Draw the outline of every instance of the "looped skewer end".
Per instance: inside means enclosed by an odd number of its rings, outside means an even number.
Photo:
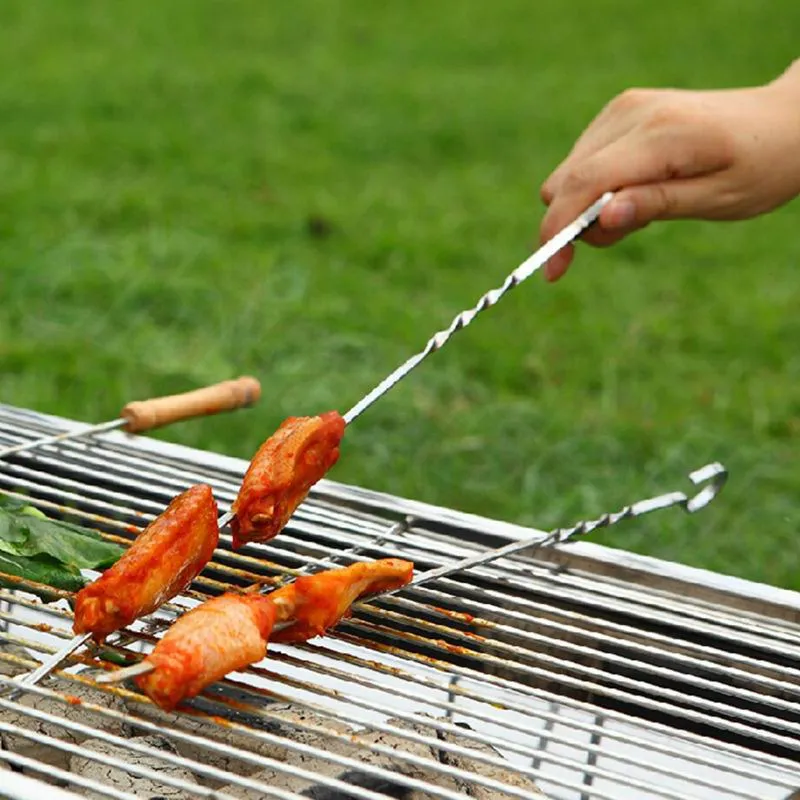
[[[719,494],[727,479],[727,471],[721,464],[714,462],[690,473],[690,480],[697,485],[708,482],[706,486],[691,498],[679,491],[664,494],[629,505],[614,513],[607,513],[596,519],[579,522],[570,528],[558,528],[543,537],[539,536],[511,542],[497,549],[430,570],[418,576],[408,585],[412,587],[475,567],[483,565],[518,552],[563,544],[582,536],[652,512],[680,505],[686,512],[693,513],[705,507]],[[383,594],[383,596],[396,594],[400,589]]]
[[[707,506],[721,491],[727,481],[728,475],[727,469],[717,461],[703,467],[693,472],[688,476],[695,485],[708,484],[695,495],[688,499],[684,507],[688,513],[693,513]]]
[[[659,510],[675,506],[680,506],[688,513],[694,513],[706,507],[720,492],[727,481],[728,473],[724,466],[716,461],[702,467],[690,473],[689,478],[695,485],[708,484],[690,498],[685,492],[678,491],[665,494],[634,503],[626,510],[619,513],[629,518],[638,517]]]

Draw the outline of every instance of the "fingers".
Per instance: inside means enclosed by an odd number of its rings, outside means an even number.
[[[540,227],[540,241],[547,241],[607,191],[617,192],[593,227],[583,235],[582,240],[597,246],[606,246],[657,219],[673,219],[702,215],[704,208],[714,201],[707,183],[700,179],[725,167],[728,162],[727,152],[711,137],[694,141],[684,132],[666,129],[636,128],[587,158],[566,164],[556,172],[548,190],[551,200]],[[560,256],[545,268],[545,275],[552,281],[563,275],[572,259],[572,252]]]
[[[718,196],[716,173],[705,176],[682,180],[667,181],[634,187],[618,192],[602,212],[596,223],[583,234],[581,240],[595,247],[608,247],[620,241],[634,232],[645,228],[653,221],[685,218],[724,218],[725,202],[722,193],[718,203],[710,204],[708,198]],[[553,257],[544,267],[544,274],[547,280],[556,281],[565,274],[574,258],[574,245],[569,245]]]
[[[658,90],[629,89],[613,98],[595,118],[581,135],[568,155],[543,183],[540,195],[547,206],[551,203],[561,182],[573,165],[588,158],[627,134],[635,127],[642,115],[642,109],[665,93]]]
[[[629,225],[614,222],[613,215],[612,201],[604,210],[596,224],[588,229],[580,239],[596,247],[608,247],[618,242],[635,231],[645,227],[647,223],[639,224],[635,222]],[[543,274],[548,281],[555,281],[561,278],[567,271],[574,258],[575,246],[571,243],[550,259],[543,269]],[[604,216],[608,210],[612,210],[612,221],[605,220]]]
[[[727,195],[723,190],[716,171],[705,175],[693,178],[671,180],[633,187],[619,192],[614,199],[614,203],[627,205],[626,218],[628,224],[621,228],[614,228],[614,222],[603,218],[602,222],[604,230],[625,230],[625,234],[638,229],[656,220],[695,219],[710,219],[723,218],[728,208]]]
[[[651,137],[628,135],[613,142],[588,158],[567,165],[554,188],[555,194],[541,225],[542,241],[550,238],[607,191],[616,191],[622,188],[662,179],[666,170],[664,156],[655,145]],[[631,209],[615,197],[607,208],[604,217],[610,222],[615,221],[619,228],[631,222]]]

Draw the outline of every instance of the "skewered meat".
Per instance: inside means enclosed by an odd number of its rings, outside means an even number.
[[[238,548],[251,541],[262,542],[274,538],[282,529],[313,486],[335,465],[339,457],[339,448],[346,426],[344,419],[334,410],[315,417],[288,417],[274,434],[263,443],[253,458],[242,482],[240,490],[230,510],[236,515],[231,524],[234,548]]]
[[[413,572],[413,563],[398,559],[386,559],[375,562],[361,563],[299,578],[293,583],[268,595],[227,593],[201,604],[176,621],[145,660],[153,667],[152,671],[136,678],[137,686],[161,708],[168,711],[174,709],[182,700],[196,696],[207,686],[231,672],[257,662],[266,657],[268,641],[294,642],[303,641],[321,634],[349,614],[352,603],[363,595],[400,588],[409,581]],[[274,624],[291,620],[295,623],[282,632],[273,632]]]
[[[90,632],[99,644],[111,633],[150,613],[186,588],[208,563],[218,543],[218,510],[210,485],[198,484],[174,498],[165,511],[147,526],[118,561],[91,584],[77,593],[75,600],[75,615],[73,629],[76,634]]]
[[[294,582],[271,593],[268,597],[276,604],[278,621],[293,620],[293,625],[273,634],[272,642],[295,642],[306,641],[325,632],[351,613],[351,605],[362,596],[394,590],[407,584],[413,576],[413,562],[390,558],[371,562],[359,562],[343,568],[333,569],[312,575],[299,577]]]
[[[175,622],[146,659],[156,668],[151,672],[136,678],[137,685],[163,710],[172,710],[184,699],[194,697],[205,687],[231,672],[257,662],[265,657],[268,642],[275,618],[275,607],[269,599],[261,595],[245,595],[226,593],[195,607]]]

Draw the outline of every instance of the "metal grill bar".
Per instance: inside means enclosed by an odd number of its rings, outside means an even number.
[[[739,641],[738,634],[747,630],[752,630],[752,627],[746,625],[747,619],[740,624],[734,624],[734,629],[737,633],[736,641]],[[185,482],[178,485],[172,483],[167,490],[171,496],[178,491],[185,487]],[[303,525],[303,519],[302,506],[298,514],[297,528],[301,530],[305,529],[308,530],[307,526]],[[149,504],[152,511],[153,516],[163,508],[163,504],[154,502]],[[774,635],[783,638],[787,638],[784,632],[778,629],[769,628]],[[111,505],[106,507],[105,510],[113,509],[125,511],[129,510],[124,506],[115,506]],[[130,503],[131,498],[128,496],[121,496],[116,492],[113,496]],[[217,568],[224,571],[233,569],[223,564],[215,564]],[[36,480],[33,480],[29,483],[24,484],[33,489],[39,485]],[[380,551],[383,554],[387,554],[392,553],[397,554],[398,550],[392,550],[390,551],[385,549]],[[796,642],[800,642],[800,636],[795,634],[790,638]],[[231,558],[238,560],[242,558],[242,556],[235,554],[229,554]],[[96,478],[101,477],[100,473],[90,473],[89,474]],[[310,530],[311,532],[318,533],[322,532],[316,527]],[[231,498],[236,495],[234,489],[230,489]],[[287,537],[286,541],[296,543],[296,540],[293,540]],[[37,473],[35,478],[40,478],[43,473]],[[352,519],[349,521],[351,531],[353,527]],[[355,545],[362,547],[368,546],[363,542],[359,545]],[[107,520],[107,524],[114,524],[113,520]],[[142,515],[140,511],[133,512],[138,515]],[[370,546],[371,551],[375,549],[373,546]],[[343,524],[347,525],[347,518]],[[730,624],[730,620],[724,620]],[[254,581],[256,576],[252,576]],[[464,551],[465,555],[468,551]],[[685,614],[686,609],[683,609]],[[115,523],[119,525],[121,523]],[[150,488],[152,489],[152,484]]]
[[[616,575],[572,545],[559,555],[559,570],[543,552],[532,558],[511,558],[392,597],[359,605],[356,615],[321,643],[272,649],[266,662],[227,678],[198,700],[219,714],[286,722],[264,705],[268,698],[301,706],[328,720],[351,722],[408,743],[402,752],[360,742],[359,749],[445,777],[459,774],[484,789],[499,788],[474,770],[479,763],[491,769],[512,763],[517,774],[532,776],[558,800],[587,796],[617,800],[642,797],[751,798],[781,800],[800,783],[790,754],[800,749],[800,672],[790,660],[800,654],[800,614],[779,619],[768,605],[730,608],[723,593],[660,590]],[[504,542],[484,521],[332,485],[318,486],[278,540],[234,553],[224,544],[193,589],[138,629],[127,630],[108,650],[131,655],[131,647],[147,651],[166,620],[232,584],[275,583],[314,569],[392,554],[416,561],[419,571],[449,563]],[[116,434],[23,455],[0,465],[0,488],[31,492],[33,506],[97,528],[113,541],[126,541],[176,494],[193,482],[210,482],[221,505],[233,499],[246,464]],[[1,651],[3,639],[42,654],[67,638],[72,614],[0,590],[0,624],[10,631],[0,636],[0,663],[29,668],[32,661]],[[64,430],[64,422],[0,406],[0,439],[22,440]],[[413,756],[413,745],[423,743],[455,758],[466,750],[473,766],[468,769]],[[42,633],[20,618],[20,613],[44,615],[53,629]],[[146,731],[141,718],[109,708],[103,718],[120,717]],[[185,733],[169,724],[150,729],[178,742]],[[426,781],[420,784],[429,795],[448,797],[453,790]],[[426,734],[400,728],[387,718],[423,723]],[[206,752],[219,752],[217,737],[196,737]],[[247,725],[233,727],[260,742],[266,734]],[[149,705],[136,693],[118,690],[127,703]],[[89,655],[77,653],[69,671],[91,662]],[[348,734],[326,732],[331,743],[349,740]],[[478,730],[461,731],[459,718],[480,725]],[[297,743],[276,737],[286,749],[298,753]],[[317,745],[314,756],[326,759],[328,754]],[[583,554],[569,568],[571,551]],[[408,786],[391,770],[385,776]],[[242,785],[226,772],[228,785]],[[62,670],[59,680],[77,680]],[[650,775],[636,768],[647,761]],[[375,766],[355,763],[365,773]]]
[[[534,751],[533,747],[513,744],[500,737],[483,734],[475,734],[463,733],[464,737],[479,742],[489,744],[507,751],[530,757]],[[623,774],[600,769],[595,766],[594,774],[603,777],[611,777],[618,782],[623,782],[632,788],[639,788],[652,793],[652,786],[625,778]],[[600,738],[596,729],[603,726],[596,724],[592,726],[581,724],[580,729],[590,731],[594,743],[583,747],[587,754],[596,760],[601,751],[599,745]],[[551,733],[549,739],[554,743],[574,746],[579,743],[578,739]],[[552,763],[574,768],[581,766],[579,761],[565,757],[549,756]],[[674,778],[684,777],[673,770],[656,767],[654,771],[665,777]],[[354,677],[327,666],[326,674],[353,681]],[[477,721],[492,722],[490,716],[472,711],[469,715]],[[416,698],[411,691],[405,692],[393,690],[395,696],[412,701]],[[619,756],[614,761],[623,766],[636,764],[635,759]],[[394,712],[395,717],[411,722],[418,721],[414,715]],[[715,783],[695,778],[695,786],[700,787],[715,788]],[[387,710],[361,701],[350,701],[369,710]],[[456,731],[453,725],[439,723],[431,726],[443,731]],[[432,700],[427,704],[447,711],[448,703]],[[506,723],[511,729],[522,733],[526,732],[522,726]],[[752,777],[752,769],[734,771],[746,777]],[[530,770],[525,770],[528,775],[535,776],[539,773],[532,762]],[[315,687],[323,696],[334,697],[333,692]],[[684,797],[660,790],[658,795],[666,797]],[[308,669],[310,665],[293,658],[293,662]],[[633,742],[630,737],[611,736],[619,740]],[[294,685],[300,684],[284,677],[285,682]],[[735,797],[748,797],[749,795],[736,792]],[[323,707],[313,707],[316,712],[323,713]],[[277,695],[278,699],[290,700],[290,697]],[[502,760],[494,759],[491,763],[502,764]],[[399,729],[391,729],[390,733],[397,734]],[[556,715],[547,715],[555,721]],[[702,759],[696,759],[696,763],[702,763]],[[765,777],[768,782],[773,782],[771,778]]]
[[[746,795],[742,795],[739,793],[737,793],[736,796],[745,796],[745,797],[749,795],[744,794]],[[666,796],[670,796],[668,793]]]
[[[496,737],[472,735],[466,734],[465,738],[470,738],[492,744],[527,755],[530,751],[525,748],[506,743]],[[288,678],[283,678],[286,683],[334,697],[334,692],[327,691],[317,685],[307,684]],[[322,668],[312,662],[304,662],[283,653],[280,657],[287,662],[295,663],[299,667],[309,669],[323,673]],[[324,672],[329,676],[336,677],[355,682],[360,680],[356,677],[326,665]],[[486,722],[492,722],[488,716],[472,712],[471,715],[474,719]],[[415,696],[410,692],[393,690],[396,695],[412,700]],[[574,744],[574,740],[570,740],[556,735],[553,740],[566,744]],[[390,709],[380,708],[373,704],[366,703],[362,706],[374,710],[392,711]],[[429,705],[447,709],[447,704],[435,701],[429,701]],[[273,693],[274,698],[290,701],[290,698]],[[593,736],[597,735],[591,726],[577,726],[591,731]],[[617,759],[623,763],[635,763],[629,759]],[[444,730],[453,730],[452,726],[445,728],[441,726],[432,726]],[[664,771],[665,775],[678,777],[677,774]],[[699,780],[698,785],[714,785]],[[316,708],[314,709],[324,714],[324,709]],[[569,760],[565,760],[558,763],[570,764]],[[405,715],[410,720],[414,720],[413,716]],[[270,674],[259,669],[258,673]],[[402,714],[398,712],[397,717],[404,718]],[[521,727],[516,726],[516,730],[523,731]],[[494,763],[503,763],[496,759]],[[743,776],[748,772],[741,772]]]
[[[323,667],[287,654],[281,654],[276,658],[293,665],[343,679],[355,680],[353,676],[328,664]],[[550,732],[554,724],[562,719],[557,712],[536,709],[536,716],[547,722],[548,738],[559,744],[573,744],[578,740]],[[482,703],[486,701],[474,692],[461,687],[458,682],[459,675],[450,679],[450,696],[457,695]],[[584,731],[592,737],[598,737],[599,723],[585,723],[575,719],[569,726],[576,731]],[[640,742],[637,738],[605,729],[603,733],[603,738],[633,745]],[[711,757],[704,757],[694,752],[684,756],[689,760],[700,765],[719,767],[720,762]],[[404,673],[403,677],[416,686],[425,686],[438,689],[443,688],[427,678]],[[528,734],[529,728],[511,721],[504,721],[504,726],[510,731]],[[495,721],[489,714],[471,710],[470,717],[476,721],[490,723]],[[452,701],[449,697],[447,702],[428,700],[429,705],[449,711],[452,717]],[[671,754],[672,750],[655,742],[650,742],[647,747],[655,753]],[[732,766],[727,769],[732,774],[737,774],[744,777],[753,775],[753,768],[742,769]],[[337,654],[337,660],[360,666],[360,661],[346,654]],[[707,748],[713,741],[702,737],[692,737],[694,743]],[[396,695],[410,700],[414,698],[413,691],[403,692],[396,691]],[[633,759],[617,755],[614,759],[624,764],[635,763]],[[749,757],[751,753],[740,747],[736,752],[740,757]],[[618,721],[622,716],[604,712],[604,717]],[[653,770],[670,776],[670,771],[654,765]],[[777,767],[787,764],[777,759],[771,759],[770,763]],[[760,773],[760,778],[767,782],[771,780],[767,773]],[[533,751],[537,747],[533,745],[526,752]],[[551,701],[550,706],[557,707],[557,703]],[[397,676],[397,672],[392,667],[392,674]],[[532,712],[534,706],[527,706]],[[388,669],[381,666],[382,671]],[[520,709],[524,710],[521,702]]]
[[[597,695],[606,695],[631,702],[637,702],[655,710],[674,713],[675,707],[661,701],[655,701],[637,694],[609,688],[597,683],[584,679],[575,679],[553,670],[548,670],[522,665],[515,665],[515,669],[528,675],[553,681],[557,680],[585,690],[590,690]],[[704,724],[752,736],[758,736],[764,740],[796,751],[800,749],[800,744],[797,740],[764,731],[759,728],[728,721],[723,722],[710,718],[690,709],[681,708],[681,713]],[[700,708],[717,708],[732,714],[732,710],[719,704],[695,701]],[[493,677],[474,670],[463,673],[459,667],[450,667],[459,674],[472,674],[494,682]],[[749,717],[755,722],[769,722],[769,718],[763,715],[749,713],[745,715],[740,711],[740,715]],[[667,698],[681,699],[679,693],[662,690],[662,694]],[[634,681],[624,681],[634,687],[653,689],[648,685]],[[422,641],[423,637],[406,634],[405,638],[410,641]],[[601,676],[601,671],[587,668],[583,670],[593,676]],[[397,649],[374,645],[379,649],[392,653]],[[498,666],[503,666],[501,659],[485,659],[495,661]],[[351,640],[345,633],[340,636],[346,641]],[[518,688],[514,683],[508,681],[508,686]],[[414,654],[409,654],[410,659],[419,658]],[[797,730],[797,725],[791,725],[791,730]],[[353,636],[352,641],[360,641]]]
[[[270,734],[241,729],[243,733],[268,742],[277,743],[315,758],[321,757],[344,766],[372,772],[385,778],[448,800],[461,800],[465,795],[433,786],[406,776],[400,777],[386,770],[311,747],[299,742],[284,740]],[[135,720],[135,724],[154,733],[166,733],[171,737],[186,741],[261,765],[266,763],[277,771],[314,780],[317,776],[307,770],[287,765],[265,756],[256,756],[238,751],[224,743],[201,740],[182,731],[172,730],[167,732],[163,727],[138,717],[132,718],[92,704],[85,704],[86,708],[108,717]],[[172,764],[183,766],[211,777],[230,779],[232,777],[212,767],[204,766],[173,754],[165,754],[150,747],[110,734],[103,734],[109,741],[147,755],[156,756]],[[56,748],[98,760],[123,769],[131,769],[128,764],[108,756],[98,757],[83,748],[60,741],[44,735],[22,730],[0,722],[0,729],[38,741],[47,743]],[[91,734],[94,730],[79,723],[36,710],[24,709],[27,714],[41,720],[59,724],[70,730]],[[344,791],[350,796],[371,800],[386,800],[382,795],[329,778],[330,785]],[[238,778],[230,781],[274,796],[292,798],[301,796]],[[497,781],[480,777],[479,782],[490,788],[496,788],[510,795],[527,798],[529,794]],[[475,781],[477,776],[441,763],[436,770]],[[402,758],[423,767],[430,768],[429,762],[404,752]],[[196,791],[195,787],[177,779],[169,779],[169,785]],[[64,700],[58,694],[31,687],[32,693]],[[380,745],[369,745],[369,750],[390,755],[398,755]],[[159,777],[151,770],[137,766],[133,771],[148,777]],[[673,800],[684,800],[683,796],[657,791],[658,795]],[[426,737],[418,736],[402,731],[409,739],[427,743]],[[10,708],[17,705],[0,697],[0,708]],[[388,733],[399,732],[403,729],[375,725],[376,729],[384,729]],[[350,738],[326,731],[326,736],[343,741]],[[450,746],[454,750],[473,756],[475,751]],[[260,716],[277,719],[274,715],[261,711]],[[614,800],[604,794],[598,794],[599,800]],[[300,729],[310,729],[310,726],[297,724]],[[435,740],[439,746],[445,743]]]
[[[169,786],[187,791],[199,793],[200,796],[218,798],[223,797],[235,800],[231,795],[222,795],[212,789],[171,777],[159,771],[133,764],[128,761],[102,754],[95,754],[88,750],[53,737],[17,728],[0,721],[0,730],[67,752],[94,760],[104,764],[164,783]],[[285,800],[303,800],[300,795],[240,779],[236,781],[247,788],[251,788]],[[108,741],[138,753],[158,757],[162,755],[160,751],[107,733]],[[63,724],[66,729],[91,733],[91,729],[69,721],[64,721],[52,715],[36,711],[27,711],[31,716],[42,721]],[[385,800],[383,796],[370,792],[363,792],[357,789],[353,794],[366,800]],[[170,754],[169,761],[176,765],[196,766],[186,759]],[[214,769],[200,767],[199,771],[209,776],[229,777]],[[0,707],[8,707],[12,705],[0,699]],[[347,784],[342,786],[349,791]]]

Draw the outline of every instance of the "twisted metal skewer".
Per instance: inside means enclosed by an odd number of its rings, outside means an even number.
[[[484,294],[472,309],[463,311],[455,317],[447,329],[437,332],[427,343],[424,349],[418,354],[410,358],[382,381],[343,416],[346,423],[349,424],[409,373],[430,354],[442,348],[456,332],[468,326],[479,313],[496,304],[505,294],[528,278],[545,264],[552,257],[576,238],[598,218],[603,209],[613,197],[613,193],[609,192],[604,195],[532,255],[507,277],[503,285]]]
[[[484,294],[473,308],[458,314],[447,329],[439,331],[430,338],[421,352],[411,357],[383,380],[348,411],[342,416],[348,426],[352,422],[432,353],[442,348],[456,332],[468,326],[479,313],[495,305],[505,294],[528,278],[544,265],[552,257],[575,239],[595,221],[614,195],[608,191],[599,199],[534,253],[508,276],[502,286]],[[220,530],[229,524],[235,515],[229,511],[219,519]]]
[[[727,482],[728,472],[722,464],[713,462],[692,472],[689,477],[694,485],[707,484],[692,497],[679,490],[639,501],[624,507],[616,512],[606,513],[597,519],[579,522],[569,528],[557,528],[543,537],[539,536],[512,542],[502,547],[461,560],[420,574],[406,586],[411,587],[482,565],[523,550],[532,550],[563,543],[576,537],[586,535],[596,530],[612,526],[624,520],[636,518],[655,511],[678,506],[688,513],[695,513],[709,504],[719,493]],[[402,587],[380,596],[395,594],[407,587]]]
[[[595,221],[614,195],[608,191],[574,220],[535,252],[507,277],[503,285],[484,294],[473,308],[462,312],[455,317],[448,328],[438,332],[431,337],[422,351],[409,359],[383,380],[347,412],[342,416],[348,425],[415,368],[430,354],[442,348],[456,332],[468,326],[479,313],[495,305],[505,294],[528,278],[544,265],[552,257],[575,239]],[[74,638],[32,672],[19,683],[35,684],[57,667],[66,657],[88,641],[90,634],[85,634]],[[235,515],[231,510],[219,517],[218,524],[220,530],[230,523]],[[430,579],[437,576],[427,572],[422,578]],[[515,542],[509,553],[521,548]]]
[[[707,484],[691,498],[679,490],[629,504],[617,512],[607,513],[594,520],[578,522],[570,528],[557,528],[543,538],[539,537],[512,542],[507,545],[421,574],[405,586],[386,592],[382,592],[360,601],[353,609],[357,609],[377,600],[400,593],[406,589],[480,565],[485,564],[518,551],[562,543],[576,536],[588,534],[597,529],[612,526],[625,519],[629,519],[669,507],[680,506],[688,513],[694,513],[709,504],[722,489],[727,479],[727,471],[720,463],[714,462],[692,472],[688,477],[696,485]],[[99,683],[116,683],[153,671],[156,666],[144,659],[136,664],[94,678]],[[281,630],[291,625],[291,621],[284,621],[275,626],[274,630]]]

